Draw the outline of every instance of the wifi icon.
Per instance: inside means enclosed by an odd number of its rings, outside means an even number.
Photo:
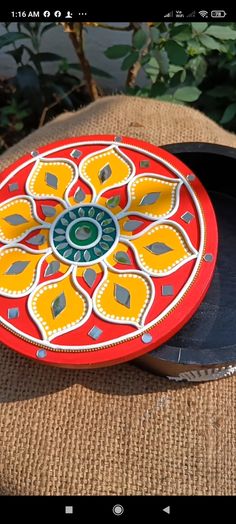
[[[201,17],[206,18],[208,17],[208,11],[202,10],[200,11],[199,12],[199,13]]]

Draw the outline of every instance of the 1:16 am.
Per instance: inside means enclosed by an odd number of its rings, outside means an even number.
[[[22,17],[40,17],[40,11],[28,11],[30,12],[22,11],[12,11],[11,14],[13,18]]]

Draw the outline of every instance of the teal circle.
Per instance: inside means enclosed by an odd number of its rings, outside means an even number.
[[[75,223],[70,229],[69,233],[69,237],[70,239],[73,243],[78,245],[78,248],[84,246],[89,245],[95,241],[98,236],[98,228],[95,223],[90,222],[91,221],[82,220],[78,223]]]
[[[112,213],[101,206],[94,204],[82,204],[71,208],[59,215],[53,224],[50,233],[50,240],[54,252],[62,261],[80,266],[93,264],[108,255],[118,241],[119,229],[118,223],[116,217]]]

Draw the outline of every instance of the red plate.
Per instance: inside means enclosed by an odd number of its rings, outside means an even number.
[[[175,334],[189,319],[197,309],[209,286],[214,270],[217,252],[217,225],[210,199],[197,177],[179,160],[169,153],[152,145],[131,138],[99,135],[68,139],[39,148],[22,158],[1,174],[0,235],[1,311],[1,340],[17,352],[45,363],[68,367],[106,366],[135,358],[157,347]]]

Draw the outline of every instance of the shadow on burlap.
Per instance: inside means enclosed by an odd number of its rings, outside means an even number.
[[[66,370],[44,366],[21,357],[5,347],[0,347],[0,490],[2,494],[17,495],[189,495],[236,495],[235,444],[235,392],[236,376],[218,381],[192,385],[172,383],[127,364],[99,370],[83,371]],[[40,145],[66,137],[100,133],[126,135],[149,141],[157,145],[185,141],[204,141],[228,145],[236,147],[236,137],[224,131],[213,122],[194,110],[155,101],[118,96],[105,98],[76,113],[64,115],[19,143],[2,156],[1,168]]]

